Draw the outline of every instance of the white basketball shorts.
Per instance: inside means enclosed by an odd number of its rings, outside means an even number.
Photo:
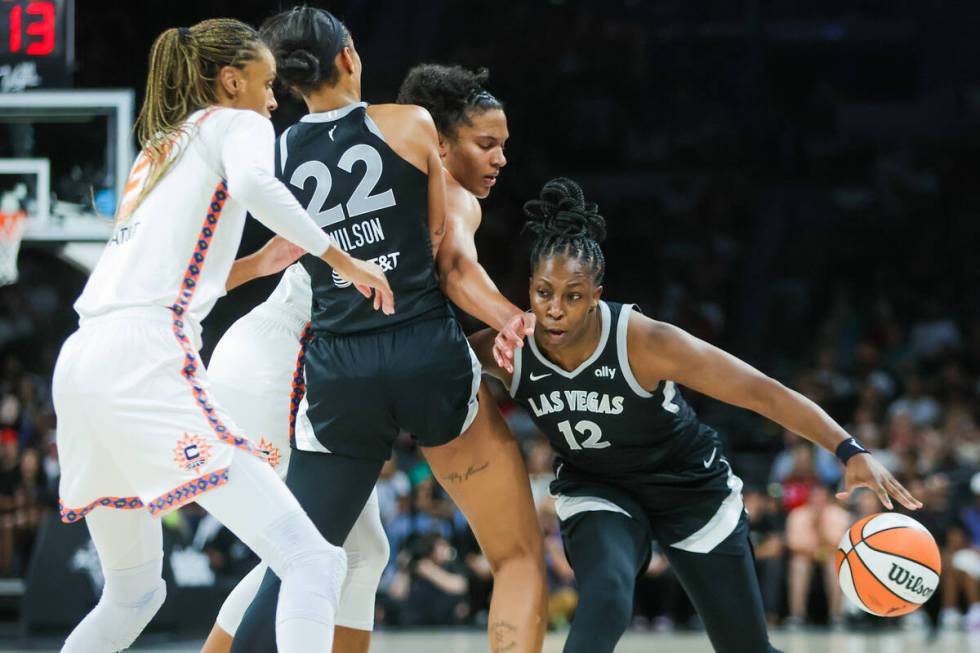
[[[63,345],[54,372],[53,391],[57,420],[57,441],[62,472],[60,482],[61,515],[64,522],[75,522],[95,508],[148,509],[154,516],[192,501],[200,494],[225,484],[229,478],[233,449],[238,448],[265,459],[265,455],[240,432],[227,414],[212,400],[210,385],[194,344],[198,337],[173,310],[160,307],[136,307],[115,310],[100,317],[88,319]]]
[[[302,380],[301,344],[309,318],[285,305],[268,302],[260,305],[234,323],[219,340],[209,361],[208,374],[216,400],[242,425],[248,437],[268,454],[269,460],[281,477],[285,478],[290,449],[289,437],[304,387]]]

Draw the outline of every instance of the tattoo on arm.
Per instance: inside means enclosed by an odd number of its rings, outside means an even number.
[[[517,627],[510,623],[505,621],[496,621],[490,627],[491,649],[493,653],[502,653],[513,650],[518,646],[515,638]]]
[[[470,465],[466,472],[462,474],[457,472],[453,472],[443,478],[445,482],[453,483],[466,481],[472,476],[486,469],[489,465],[489,461],[486,461],[485,463],[479,466],[474,465]]]

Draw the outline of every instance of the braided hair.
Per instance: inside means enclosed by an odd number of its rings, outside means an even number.
[[[344,48],[352,44],[350,32],[343,23],[327,10],[303,5],[281,12],[266,20],[260,28],[261,37],[269,47],[277,61],[277,75],[292,92],[300,94],[310,94],[322,85],[333,86],[338,82],[340,74],[334,59]]]
[[[396,101],[400,104],[413,104],[421,106],[429,111],[439,132],[454,139],[459,124],[471,125],[470,116],[494,109],[503,109],[503,103],[483,87],[490,74],[486,68],[470,71],[458,65],[420,64],[410,70],[402,84]]]
[[[535,270],[544,259],[559,255],[579,259],[591,269],[593,281],[596,286],[601,285],[605,271],[605,259],[600,247],[606,236],[606,221],[598,212],[598,205],[586,201],[582,190],[577,183],[567,178],[562,177],[548,181],[541,190],[538,198],[525,203],[523,209],[527,218],[524,229],[536,235],[530,253],[531,270]]]
[[[218,102],[217,81],[220,70],[227,65],[242,69],[248,62],[258,59],[260,50],[263,46],[255,29],[235,19],[218,18],[205,20],[192,26],[167,29],[157,37],[151,48],[145,96],[135,126],[141,149],[151,162],[149,177],[131,209],[135,209],[172,167],[181,154],[171,150],[178,136],[187,129],[184,123],[191,113]]]

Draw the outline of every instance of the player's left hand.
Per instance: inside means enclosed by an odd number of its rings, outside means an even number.
[[[280,235],[276,235],[267,242],[261,249],[256,252],[259,276],[266,276],[280,272],[293,263],[306,253],[304,249],[292,243]]]
[[[845,490],[836,494],[838,500],[846,500],[856,488],[861,487],[869,488],[876,494],[883,505],[889,510],[894,509],[889,495],[900,502],[903,506],[910,510],[919,510],[923,504],[912,496],[894,477],[887,469],[869,453],[862,453],[853,456],[849,459],[845,468]]]
[[[523,347],[525,337],[533,337],[536,321],[535,315],[530,312],[516,314],[507,321],[495,338],[493,349],[493,356],[498,365],[509,373],[514,373],[513,360],[516,349]]]

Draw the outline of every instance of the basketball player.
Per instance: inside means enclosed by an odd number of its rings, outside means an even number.
[[[474,279],[471,254],[443,250],[466,242],[461,233],[447,238],[445,184],[437,131],[429,113],[418,106],[366,105],[360,101],[361,63],[346,27],[325,10],[303,7],[274,16],[262,30],[278,60],[280,78],[301,94],[311,113],[280,136],[276,167],[279,175],[338,244],[385,267],[399,296],[399,314],[378,320],[354,306],[349,287],[327,267],[308,257],[302,260],[313,281],[313,333],[305,358],[307,393],[298,420],[286,482],[330,542],[343,542],[367,498],[400,428],[414,435],[435,474],[467,516],[496,574],[489,626],[492,650],[539,651],[543,637],[545,596],[543,557],[526,471],[515,444],[486,394],[482,411],[477,399],[480,371],[438,281],[451,299],[496,329],[515,334],[529,331],[520,310],[505,300],[484,277]],[[264,651],[270,648],[268,624],[278,583],[269,573],[237,632],[232,651]],[[496,153],[476,182],[482,195],[488,193],[504,158]],[[483,145],[488,152],[500,147],[504,134]]]
[[[877,461],[814,403],[728,354],[672,326],[643,316],[632,305],[601,301],[605,262],[599,243],[605,238],[605,222],[574,181],[560,178],[546,183],[538,199],[525,203],[526,228],[537,236],[531,248],[530,304],[538,320],[534,334],[506,367],[494,364],[492,332],[482,331],[470,338],[485,370],[503,381],[514,398],[527,409],[557,451],[556,478],[552,484],[563,539],[581,596],[564,650],[568,653],[599,653],[612,651],[631,619],[635,576],[644,572],[656,538],[703,621],[714,650],[721,652],[756,653],[771,651],[741,497],[742,484],[723,455],[717,433],[699,421],[674,384],[682,384],[711,397],[757,412],[835,453],[846,466],[846,497],[856,486],[870,487],[890,510],[889,493],[911,510],[922,506]]]
[[[200,322],[225,289],[247,210],[295,244],[327,261],[346,281],[359,284],[389,314],[394,302],[383,273],[376,265],[353,259],[332,244],[272,173],[274,134],[268,117],[275,104],[271,89],[276,63],[254,29],[235,20],[217,19],[161,33],[152,47],[145,100],[138,121],[142,149],[127,184],[114,233],[75,306],[81,326],[64,344],[56,365],[53,388],[62,466],[60,487],[62,520],[70,523],[85,517],[103,568],[105,584],[99,603],[69,635],[62,651],[101,653],[128,648],[164,602],[161,524],[154,517],[190,501],[197,501],[261,556],[283,580],[276,618],[276,640],[279,651],[329,651],[336,605],[346,566],[343,551],[327,543],[257,449],[210,398],[208,382],[199,360]],[[239,266],[236,282],[248,277]]]
[[[447,234],[440,247],[440,256],[456,258],[447,266],[464,288],[474,283],[493,284],[477,260],[474,238],[483,216],[477,198],[487,198],[501,168],[507,163],[502,151],[509,136],[502,104],[482,87],[488,77],[487,71],[471,72],[461,67],[426,64],[411,69],[402,85],[397,102],[422,106],[430,112],[437,127],[447,190]],[[313,300],[309,276],[299,263],[288,268],[278,286],[266,301],[231,326],[215,347],[208,369],[215,397],[247,433],[263,434],[259,447],[270,450],[277,469],[284,477],[289,455],[290,406],[295,406],[303,383],[296,364]],[[376,495],[374,491],[343,544],[348,560],[348,574],[342,590],[333,647],[336,653],[367,653],[372,630],[377,586],[388,559],[388,542],[380,520]],[[202,653],[223,653],[228,651],[242,617],[257,590],[265,569],[261,564],[251,571],[227,597]],[[518,451],[509,447],[502,451],[515,457]],[[479,281],[468,280],[475,275]]]

